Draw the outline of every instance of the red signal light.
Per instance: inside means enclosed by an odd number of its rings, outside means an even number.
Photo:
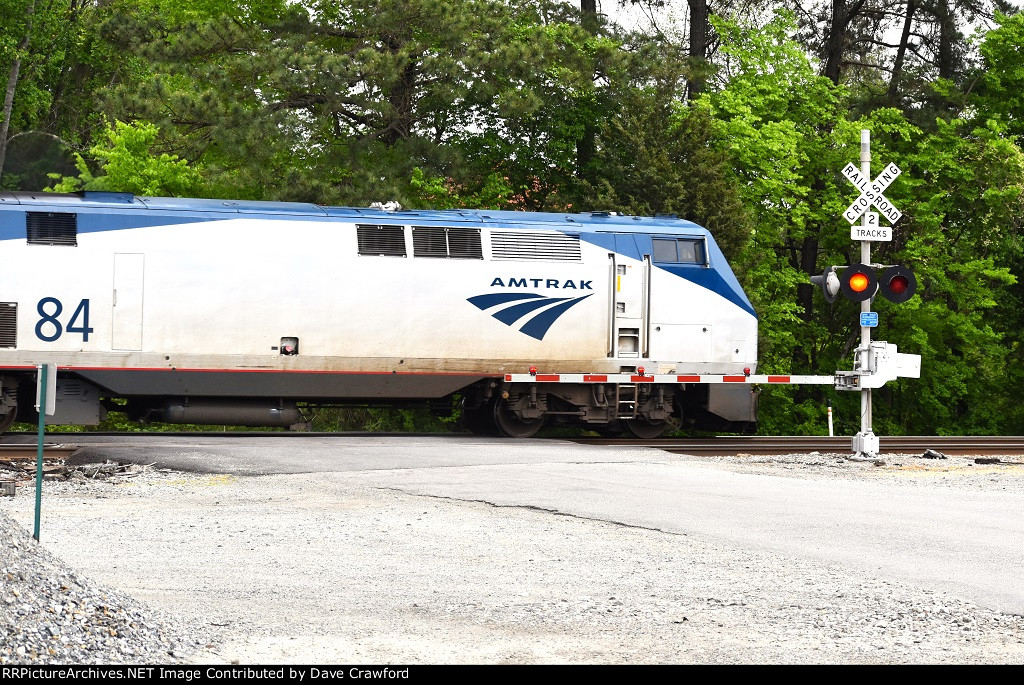
[[[894,303],[906,302],[915,294],[917,285],[916,278],[911,270],[901,265],[893,265],[885,268],[879,279],[881,292],[884,297]]]

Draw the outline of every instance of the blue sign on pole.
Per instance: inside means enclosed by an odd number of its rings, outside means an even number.
[[[862,312],[860,315],[860,325],[864,327],[877,327],[879,322],[878,313],[876,312]]]

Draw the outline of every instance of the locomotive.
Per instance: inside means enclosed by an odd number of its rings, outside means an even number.
[[[672,216],[638,217],[608,213],[538,213],[482,210],[412,211],[292,203],[145,197],[124,193],[88,191],[74,194],[0,192],[0,430],[34,417],[36,364],[57,364],[57,412],[47,423],[96,425],[113,406],[136,419],[177,423],[288,427],[302,422],[305,407],[343,403],[376,404],[422,402],[441,408],[461,399],[464,424],[475,433],[529,438],[545,423],[583,425],[602,432],[652,437],[684,423],[700,428],[743,431],[754,426],[757,394],[746,384],[699,382],[710,374],[749,374],[756,365],[757,315],[708,230]]]

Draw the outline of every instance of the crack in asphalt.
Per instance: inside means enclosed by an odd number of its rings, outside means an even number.
[[[585,521],[604,523],[623,528],[657,532],[672,536],[687,537],[687,533],[666,530],[659,528],[627,523],[614,520],[581,515],[543,507],[537,505],[517,504],[502,504],[481,499],[473,499],[413,492],[395,487],[375,486],[375,489],[401,493],[410,496],[464,503],[480,503],[498,509],[504,508],[529,510]]]

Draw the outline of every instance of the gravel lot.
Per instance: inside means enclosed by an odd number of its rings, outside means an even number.
[[[0,663],[612,663],[1024,663],[1024,617],[990,611],[954,595],[793,558],[724,546],[712,540],[529,509],[422,496],[363,485],[345,473],[248,477],[177,473],[150,469],[105,479],[45,483],[43,550],[30,540],[33,489],[26,483],[14,498],[0,498]],[[1024,488],[1024,464],[979,464],[967,457],[935,460],[889,454],[876,462],[853,461],[839,454],[773,457],[701,457],[691,461],[724,469],[801,478],[883,479],[905,485],[993,491]]]

